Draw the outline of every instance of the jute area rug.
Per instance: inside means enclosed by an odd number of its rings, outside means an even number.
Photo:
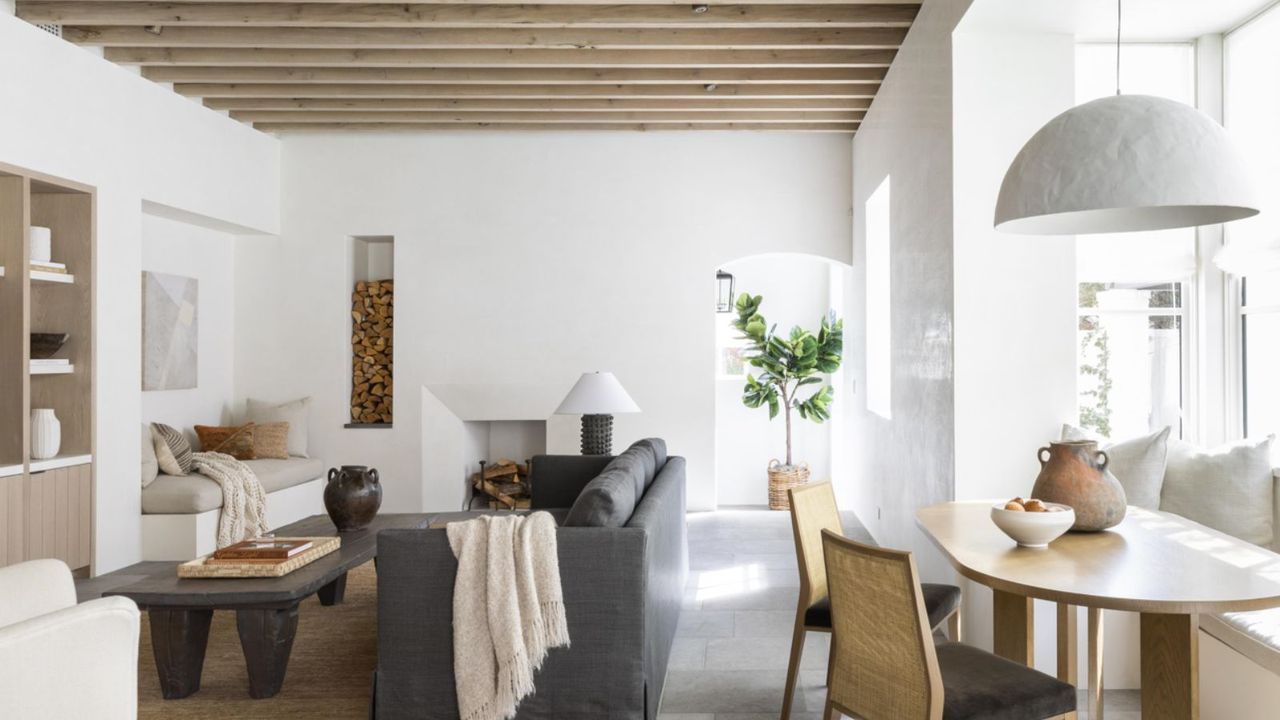
[[[234,611],[214,611],[200,690],[185,699],[163,700],[158,684],[146,613],[142,616],[139,677],[139,717],[143,720],[193,719],[228,720],[250,719],[331,720],[368,717],[372,675],[376,662],[376,576],[371,562],[349,573],[344,604],[323,608],[314,596],[303,603],[288,670],[281,692],[273,698],[255,701],[249,697],[245,664],[236,628]]]

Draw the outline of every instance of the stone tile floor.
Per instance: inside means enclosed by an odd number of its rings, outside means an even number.
[[[689,514],[690,576],[658,720],[770,720],[779,718],[799,583],[789,513],[748,508]],[[821,633],[810,633],[804,650],[792,718],[796,720],[819,720],[825,699],[825,676],[830,637]],[[1106,720],[1139,720],[1137,691],[1106,691]],[[846,535],[869,542],[869,535],[851,514],[843,515]]]

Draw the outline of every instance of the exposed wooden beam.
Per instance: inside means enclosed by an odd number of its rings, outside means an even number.
[[[651,27],[908,27],[918,11],[918,5],[902,4],[815,5],[809,4],[740,5],[706,6],[700,13],[695,5],[566,5],[558,4],[500,5],[389,3],[263,2],[162,2],[71,0],[16,0],[16,15],[33,23],[55,23],[73,25],[101,25],[271,27],[587,27],[616,26]]]
[[[347,98],[254,98],[212,97],[203,99],[204,105],[217,110],[399,110],[474,112],[500,111],[547,112],[570,111],[593,112],[634,111],[674,111],[693,112],[728,110],[739,110],[761,112],[808,110],[865,110],[871,103],[866,99],[796,98],[788,99],[715,98],[711,99],[623,99],[619,98],[585,99],[458,99],[436,98],[414,99]]]
[[[176,66],[286,67],[291,66],[326,67],[591,67],[612,66],[643,67],[888,67],[897,53],[892,49],[789,50],[579,50],[527,49],[469,50],[369,49],[191,48],[138,47],[109,47],[104,50],[105,59],[122,64]]]
[[[146,67],[143,71],[145,77],[156,81],[182,83],[302,83],[521,84],[668,84],[689,83],[699,85],[728,83],[741,84],[878,84],[885,74],[883,68],[725,68],[691,69],[676,68],[644,69],[615,68],[603,69],[577,68],[500,69],[444,68],[324,68]]]
[[[727,122],[775,123],[780,122],[847,123],[859,121],[863,113],[846,111],[796,111],[765,114],[752,112],[730,111],[696,113],[674,112],[626,112],[604,113],[562,112],[494,112],[472,113],[399,111],[236,111],[231,113],[232,118],[247,122],[287,122],[291,123],[318,122],[326,123],[337,122],[393,123],[402,122],[455,123],[578,123],[582,122],[603,123],[672,123],[693,124]]]
[[[828,123],[721,123],[694,124],[690,123],[650,124],[645,123],[627,124],[577,123],[552,124],[490,123],[386,123],[380,124],[358,123],[260,123],[253,126],[263,132],[278,133],[354,131],[369,132],[410,132],[484,130],[529,131],[669,131],[692,130],[717,131],[822,132],[852,134],[857,130],[857,123],[842,124]]]
[[[313,28],[255,27],[242,28],[196,27],[147,28],[120,26],[64,26],[63,37],[74,43],[104,46],[231,47],[315,48],[338,47],[365,48],[617,48],[748,49],[753,48],[897,48],[907,32],[902,28],[815,28],[655,29],[582,28],[557,29]]]
[[[705,99],[720,97],[761,98],[872,98],[877,86],[861,85],[720,85],[709,91],[697,85],[424,85],[398,84],[274,84],[176,83],[173,89],[181,95],[206,98],[212,97],[315,98],[325,97],[394,99],[399,98],[548,99],[604,98]]]

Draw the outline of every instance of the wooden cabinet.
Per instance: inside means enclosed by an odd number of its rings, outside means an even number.
[[[57,558],[84,574],[91,573],[93,549],[95,360],[94,347],[95,305],[94,299],[96,195],[92,187],[0,164],[0,566],[36,558]],[[32,408],[52,408],[62,427],[59,456],[45,460],[30,457]],[[31,333],[66,333],[69,337],[55,357],[68,360],[63,366],[32,365]],[[53,261],[66,268],[32,269],[28,233],[30,226],[49,227],[52,232]]]

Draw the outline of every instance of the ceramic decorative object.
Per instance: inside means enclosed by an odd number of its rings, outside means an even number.
[[[46,359],[51,358],[59,351],[69,338],[69,333],[30,333],[30,358],[35,359]]]
[[[1127,500],[1123,488],[1115,477],[1107,471],[1109,459],[1106,453],[1098,449],[1095,441],[1077,441],[1073,442],[1054,442],[1038,451],[1041,468],[1031,495],[1047,502],[1062,504],[1073,508],[1076,518],[1072,530],[1089,532],[1105,530],[1120,523],[1126,515]]]
[[[1006,510],[1003,503],[992,507],[991,514],[992,520],[997,527],[1022,547],[1043,548],[1071,529],[1076,519],[1072,508],[1055,503],[1045,503],[1051,507],[1059,507],[1061,511],[1045,512],[1033,512]]]
[[[60,422],[51,408],[34,408],[31,414],[31,455],[33,459],[40,460],[48,459],[56,456],[60,450],[61,434]]]
[[[377,470],[363,466],[343,466],[339,468],[330,468],[328,475],[328,482],[324,491],[324,501],[327,512],[340,532],[362,530],[368,526],[379,510],[382,499],[382,491]]]
[[[29,227],[28,237],[30,248],[30,255],[29,262],[34,263],[46,263],[51,262],[51,228],[33,225]]]

